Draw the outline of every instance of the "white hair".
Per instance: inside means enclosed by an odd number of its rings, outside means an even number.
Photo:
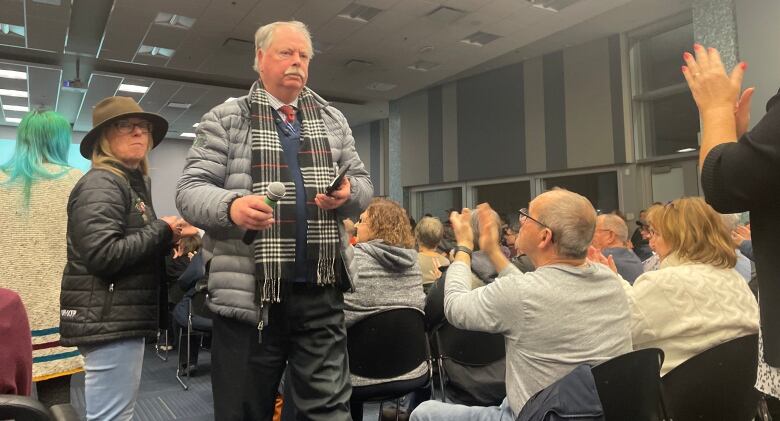
[[[255,32],[255,54],[253,68],[256,72],[258,69],[257,50],[266,50],[272,42],[275,31],[280,27],[288,27],[297,31],[303,35],[307,39],[309,59],[313,58],[314,54],[311,35],[306,25],[299,21],[277,21],[262,26]]]
[[[603,224],[603,228],[612,232],[616,235],[617,239],[622,243],[627,242],[628,238],[628,229],[626,224],[624,220],[617,215],[609,214],[599,216]]]
[[[736,229],[740,224],[740,214],[721,214],[721,218],[727,230],[730,232]]]

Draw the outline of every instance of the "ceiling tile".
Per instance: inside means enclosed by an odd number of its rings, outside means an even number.
[[[88,83],[88,90],[83,99],[78,115],[74,124],[74,130],[79,131],[89,131],[92,127],[92,112],[94,105],[103,99],[114,95],[123,78],[97,74],[93,74]]]
[[[29,102],[31,108],[44,108],[54,110],[57,105],[57,94],[59,90],[62,70],[56,69],[50,69],[34,67],[30,66],[28,71],[29,93]]]
[[[189,30],[174,27],[169,25],[152,24],[142,42],[145,45],[177,50],[179,46],[188,34]]]
[[[27,22],[28,26],[26,34],[27,38],[28,48],[32,48],[40,50],[51,51],[61,53],[64,48],[65,37],[67,33],[68,21],[50,19],[46,19],[38,16],[28,16]]]
[[[22,0],[0,0],[0,23],[2,23],[20,26],[25,26],[24,5]]]

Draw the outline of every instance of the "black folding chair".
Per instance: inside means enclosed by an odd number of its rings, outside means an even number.
[[[33,421],[76,421],[80,419],[78,415],[70,404],[62,404],[47,408],[39,401],[27,396],[9,395],[0,395],[0,420]]]
[[[184,389],[188,391],[189,385],[182,377],[191,378],[192,372],[191,356],[192,356],[191,342],[190,338],[193,336],[199,336],[202,343],[204,337],[211,334],[211,332],[194,328],[193,323],[193,316],[199,316],[205,318],[210,319],[212,314],[208,309],[206,303],[208,296],[205,282],[196,287],[196,291],[189,301],[189,308],[187,326],[179,328],[178,337],[178,362],[176,374],[176,378]],[[182,368],[182,352],[186,352],[186,366]],[[186,339],[186,344],[181,342]]]
[[[444,402],[447,396],[446,385],[452,380],[448,375],[447,367],[453,368],[452,364],[474,368],[484,367],[497,362],[505,358],[505,340],[502,334],[493,334],[459,329],[445,322],[432,332],[438,353],[437,358],[437,363],[439,371],[439,382],[441,390],[440,400]],[[487,406],[498,405],[506,395],[505,384],[503,391],[495,394],[498,401],[490,402],[458,402],[468,405],[476,405]],[[480,388],[479,384],[460,385],[453,383],[452,386],[459,389]]]
[[[429,367],[425,374],[415,379],[396,381],[366,386],[352,386],[352,400],[356,402],[373,402],[389,400],[396,400],[396,417],[398,417],[399,400],[403,396],[421,388],[433,387],[430,352],[424,326],[423,313],[415,309],[404,308],[388,310],[371,316],[350,327],[347,332],[347,342],[350,370],[353,375],[371,379],[386,379],[398,377],[411,371],[425,362]]]
[[[761,394],[754,388],[757,374],[758,342],[758,335],[749,335],[723,343],[694,356],[666,374],[662,379],[664,391],[669,410],[675,421],[703,420],[712,421],[749,421],[755,417]]]
[[[611,359],[596,366],[591,369],[599,396],[603,408],[606,421],[621,421],[625,420],[642,421],[659,421],[667,418],[661,387],[660,372],[664,357],[663,351],[656,348],[649,348],[628,353]]]

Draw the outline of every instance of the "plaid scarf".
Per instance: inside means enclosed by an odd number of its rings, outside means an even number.
[[[284,157],[283,151],[275,123],[275,111],[268,102],[267,94],[259,82],[255,82],[250,93],[251,113],[252,168],[253,194],[264,195],[269,184],[276,181],[282,182],[286,188],[286,196],[277,203],[274,212],[276,223],[271,228],[259,231],[254,244],[257,286],[257,298],[260,304],[280,301],[281,280],[292,280],[295,275],[296,237],[296,204],[297,200],[295,186]],[[301,147],[298,153],[299,165],[304,184],[306,206],[307,222],[307,269],[309,274],[316,274],[316,285],[330,285],[336,283],[336,277],[339,272],[335,269],[340,262],[338,227],[335,212],[320,209],[313,201],[317,193],[323,192],[334,176],[333,162],[325,125],[318,105],[308,89],[304,88],[300,95],[298,104],[303,116],[301,124]]]

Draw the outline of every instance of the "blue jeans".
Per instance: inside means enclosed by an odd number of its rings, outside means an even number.
[[[469,421],[512,421],[515,419],[506,397],[499,406],[483,407],[444,403],[435,400],[431,400],[423,402],[412,412],[410,421],[434,421],[438,420]]]
[[[131,338],[118,340],[94,346],[79,346],[79,350],[85,359],[85,391],[87,420],[117,421],[130,421],[132,417],[140,383],[144,351],[144,338]]]

